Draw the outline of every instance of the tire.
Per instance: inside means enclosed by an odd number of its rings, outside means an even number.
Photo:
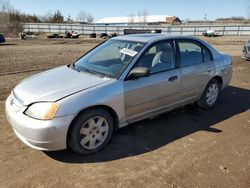
[[[92,38],[96,38],[96,33],[91,33],[89,37]]]
[[[112,136],[114,128],[114,122],[112,116],[104,109],[98,108],[96,109],[91,109],[80,114],[80,116],[74,121],[70,127],[68,140],[68,144],[71,149],[75,152],[79,154],[84,155],[94,153],[100,150],[101,149],[108,143]]]
[[[220,90],[221,88],[219,82],[215,79],[211,79],[213,80],[210,80],[203,92],[203,93],[199,101],[197,102],[198,106],[205,109],[209,109],[213,107],[217,102],[220,94]]]
[[[100,36],[100,38],[107,37],[109,35],[106,33],[101,33]]]

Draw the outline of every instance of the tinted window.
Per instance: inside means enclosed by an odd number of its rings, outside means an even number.
[[[131,63],[136,56],[142,49],[144,47],[145,43],[127,41],[119,40],[108,40],[91,51],[78,60],[74,63],[76,71],[77,70],[83,72],[87,72],[100,75],[109,77],[116,78],[124,71],[129,63]]]
[[[140,59],[137,64],[136,67],[145,67],[149,68],[151,73],[155,73],[164,71],[169,70],[175,68],[174,48],[171,42],[162,42],[154,45],[149,48]]]
[[[203,62],[202,51],[201,47],[195,43],[191,42],[186,42],[187,41],[183,42],[179,42],[180,56],[180,61],[182,66],[190,66],[196,64],[202,63]]]
[[[209,51],[206,47],[203,47],[204,63],[205,62],[213,60],[212,59],[211,55]]]

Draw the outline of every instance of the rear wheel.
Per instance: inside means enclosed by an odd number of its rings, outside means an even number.
[[[217,102],[220,92],[220,86],[217,80],[216,79],[212,79],[207,85],[199,101],[197,102],[200,107],[207,109],[212,108]]]
[[[85,112],[80,115],[74,122],[71,126],[71,128],[69,134],[69,145],[72,150],[79,154],[88,154],[96,152],[101,149],[107,144],[111,137],[114,129],[113,120],[112,116],[105,110],[103,109],[92,109],[90,110]]]

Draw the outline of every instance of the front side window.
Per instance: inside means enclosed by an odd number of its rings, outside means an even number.
[[[166,42],[164,42],[158,43],[152,46],[145,52],[136,65],[136,67],[144,67],[149,68],[151,73],[155,73],[164,71],[169,70],[175,68],[175,61],[174,50],[172,42],[168,41]]]
[[[108,40],[88,53],[78,60],[73,64],[76,70],[84,72],[84,71],[100,75],[100,76],[104,76],[114,78],[116,78],[124,71],[128,64],[132,62],[132,61],[145,45],[145,43],[119,40]]]
[[[178,42],[179,46],[180,54],[180,62],[182,67],[189,66],[202,63],[203,61],[202,50],[201,46],[195,43],[191,42],[181,41],[182,42]]]

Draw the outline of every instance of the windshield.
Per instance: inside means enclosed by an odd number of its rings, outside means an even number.
[[[94,74],[104,77],[116,78],[124,71],[127,66],[135,57],[142,49],[146,43],[117,40],[108,40],[88,53],[78,60],[73,64],[75,69],[78,71],[84,72],[88,72]]]

